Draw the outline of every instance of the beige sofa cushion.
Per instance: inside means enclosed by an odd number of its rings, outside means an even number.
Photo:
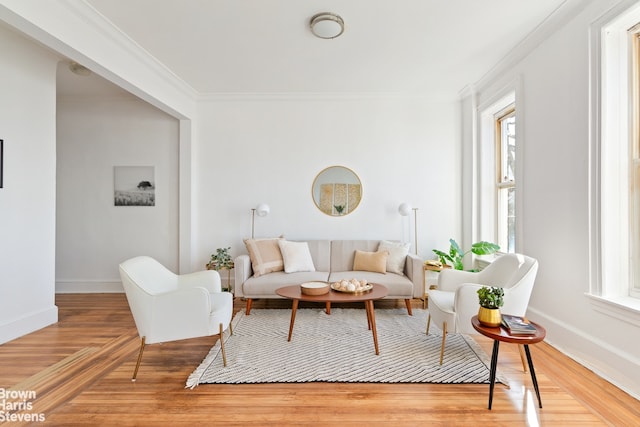
[[[251,260],[253,273],[257,277],[269,273],[284,270],[284,263],[278,242],[283,238],[271,238],[269,239],[245,239],[244,241]]]
[[[386,241],[381,241],[377,251],[381,252],[385,251],[389,253],[387,260],[386,271],[398,274],[403,274],[406,261],[406,257],[408,254],[410,244],[406,243]]]
[[[387,264],[388,252],[368,252],[357,250],[355,252],[353,268],[354,271],[368,271],[372,272],[385,273]]]

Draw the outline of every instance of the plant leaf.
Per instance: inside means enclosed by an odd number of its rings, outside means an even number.
[[[499,245],[489,242],[483,241],[472,244],[471,252],[477,255],[486,255],[494,253],[500,249]]]
[[[450,239],[451,251],[454,251],[458,254],[462,255],[463,253],[463,252],[458,244],[454,239]]]

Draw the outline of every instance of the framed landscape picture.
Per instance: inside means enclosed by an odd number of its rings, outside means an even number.
[[[114,166],[114,206],[155,206],[155,191],[154,166]]]

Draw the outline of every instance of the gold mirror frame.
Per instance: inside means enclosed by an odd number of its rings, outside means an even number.
[[[357,174],[350,169],[343,166],[331,166],[322,170],[315,178],[312,185],[312,198],[317,208],[322,212],[330,216],[344,216],[354,211],[360,203],[362,196],[362,184]]]

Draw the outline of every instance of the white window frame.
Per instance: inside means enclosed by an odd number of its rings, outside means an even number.
[[[515,252],[515,245],[516,237],[514,234],[514,247],[512,251],[507,251],[509,237],[508,214],[508,190],[512,189],[516,192],[516,186],[515,175],[512,180],[507,181],[503,178],[506,161],[504,150],[505,144],[503,140],[503,135],[502,122],[511,117],[516,118],[515,102],[500,110],[494,116],[496,153],[495,166],[496,216],[496,243],[500,245],[502,252]]]
[[[631,114],[632,110],[629,96],[632,80],[632,68],[629,62],[631,45],[628,30],[640,21],[640,5],[635,1],[624,1],[591,25],[590,33],[590,182],[589,200],[590,211],[590,288],[587,295],[591,297],[595,308],[600,312],[636,325],[640,325],[640,299],[630,296],[631,274],[630,205],[629,166],[630,162]]]
[[[520,79],[506,86],[485,102],[478,105],[479,129],[476,163],[478,178],[476,186],[477,195],[477,226],[474,240],[490,240],[499,243],[499,226],[498,193],[496,183],[498,166],[497,140],[497,130],[496,119],[509,108],[514,108],[518,115],[522,113],[519,104],[516,100],[517,94],[520,90]],[[519,207],[520,200],[516,197],[516,224],[515,249],[517,253],[522,243],[521,234],[522,220],[521,215],[522,211]],[[521,156],[516,156],[516,170],[515,183],[521,183],[522,167],[522,161]],[[516,139],[521,147],[521,127],[516,124]],[[501,247],[500,253],[504,252]]]

